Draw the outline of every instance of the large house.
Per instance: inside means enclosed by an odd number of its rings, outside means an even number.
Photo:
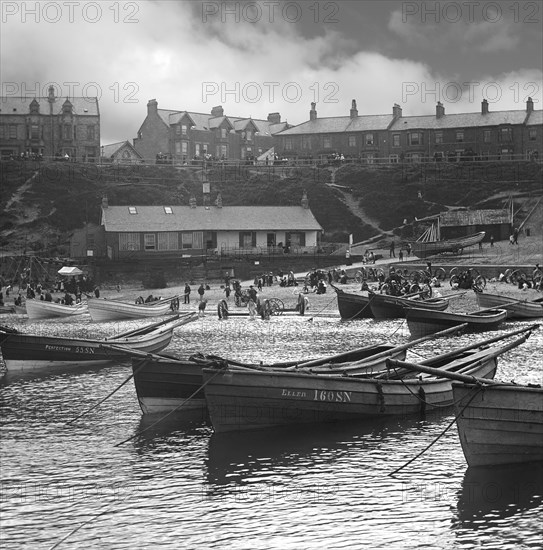
[[[136,149],[131,145],[129,141],[125,141],[104,145],[101,146],[101,163],[126,164],[131,164],[142,163],[143,159]]]
[[[188,206],[173,205],[155,206],[130,205],[126,206],[109,206],[107,198],[103,198],[101,223],[104,231],[107,256],[113,260],[125,258],[187,257],[214,254],[219,255],[277,253],[312,253],[317,249],[322,228],[310,210],[306,194],[302,199],[300,206],[223,206],[219,195],[213,206],[198,206],[193,198]]]
[[[193,159],[202,159],[207,156],[218,159],[231,160],[255,159],[264,155],[274,146],[273,135],[289,127],[287,123],[281,121],[280,113],[270,113],[266,120],[225,116],[222,106],[213,107],[210,114],[186,111],[159,109],[157,99],[151,99],[147,105],[147,115],[133,142],[135,148],[147,162],[166,159],[178,165]]]
[[[3,158],[28,157],[59,158],[82,161],[96,161],[100,153],[100,116],[97,97],[56,97],[54,87],[50,85],[47,97],[21,97],[9,96],[0,98],[0,153]]]
[[[285,130],[275,135],[277,152],[280,156],[292,159],[325,159],[331,157],[360,160],[366,163],[433,160],[458,160],[462,159],[503,160],[519,159],[534,160],[540,158],[543,152],[543,137],[542,110],[535,111],[532,98],[528,98],[525,110],[491,111],[487,100],[482,100],[480,113],[446,114],[442,102],[437,102],[435,115],[413,116],[404,116],[401,107],[395,103],[390,114],[360,116],[354,99],[348,116],[318,118],[315,103],[311,105],[309,121]]]

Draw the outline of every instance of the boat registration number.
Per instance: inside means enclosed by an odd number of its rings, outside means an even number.
[[[351,402],[351,396],[352,392],[348,391],[326,390],[314,390],[314,395],[313,400],[317,401],[340,402]]]
[[[95,349],[91,347],[79,346],[78,345],[75,349],[75,353],[82,354],[93,354],[95,353]]]

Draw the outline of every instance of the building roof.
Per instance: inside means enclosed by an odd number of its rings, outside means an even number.
[[[392,122],[394,117],[391,113],[390,115],[368,115],[353,117],[348,116],[316,118],[315,120],[310,120],[281,132],[279,136],[320,134],[325,133],[339,133],[372,130],[386,130]]]
[[[102,224],[107,232],[175,231],[260,231],[269,230],[306,231],[323,230],[310,209],[306,209],[301,206],[225,206],[221,208],[214,206],[207,207],[199,206],[193,208],[189,206],[170,206],[172,213],[167,215],[165,206],[135,206],[137,214],[131,214],[128,206],[110,206],[102,209]]]
[[[526,124],[529,126],[534,125],[543,125],[543,110],[539,110],[535,111],[535,110],[530,113],[530,115]]]
[[[40,114],[49,114],[50,110],[48,97],[28,97],[2,96],[0,99],[0,115],[26,115],[30,113],[30,105],[35,99],[38,103],[40,108]],[[73,113],[79,116],[99,116],[98,97],[63,97],[55,97],[53,103],[53,114],[57,115],[62,113],[62,107],[67,99],[72,106]]]
[[[509,211],[502,209],[485,209],[481,210],[453,210],[439,214],[439,219],[441,227],[452,226],[490,225],[501,224],[509,224],[511,221]]]
[[[438,118],[434,115],[414,116],[402,116],[395,121],[390,128],[391,131],[397,131],[413,129],[432,129],[436,130],[452,128],[482,127],[487,126],[496,126],[506,124],[523,124],[527,115],[526,111],[518,110],[512,110],[508,111],[502,111],[490,112],[486,114],[476,113],[445,114]]]
[[[141,158],[142,158],[138,151],[134,148],[130,142],[126,140],[126,141],[103,145],[101,148],[101,156],[107,158],[111,158],[123,148],[129,148],[133,154]]]

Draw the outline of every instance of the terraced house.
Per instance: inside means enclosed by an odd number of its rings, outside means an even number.
[[[54,87],[50,85],[47,97],[16,97],[12,96],[0,98],[0,151],[2,158],[40,155],[45,158],[59,158],[81,161],[96,161],[100,154],[100,115],[97,97],[56,97]]]
[[[270,153],[274,145],[273,135],[289,127],[286,122],[282,122],[280,113],[270,113],[266,120],[241,117],[225,116],[222,106],[213,107],[210,114],[187,111],[159,109],[157,99],[151,99],[147,105],[147,115],[133,141],[134,147],[146,161],[151,162],[165,158],[173,163],[182,164],[191,160],[207,157],[226,160],[235,160],[254,159]]]
[[[276,134],[276,150],[280,156],[292,159],[325,159],[334,158],[355,159],[366,163],[383,162],[453,161],[474,159],[487,160],[539,160],[543,152],[543,137],[542,110],[534,110],[533,99],[527,98],[525,110],[492,111],[486,99],[482,101],[480,113],[446,114],[442,102],[437,102],[434,115],[414,116],[404,116],[401,107],[395,103],[389,115],[359,115],[354,99],[348,116],[318,118],[315,103],[311,105],[310,120]]]

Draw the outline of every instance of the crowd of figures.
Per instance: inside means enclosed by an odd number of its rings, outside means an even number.
[[[90,277],[83,275],[76,277],[59,277],[54,281],[47,280],[43,282],[30,276],[30,270],[24,269],[17,278],[11,280],[3,274],[0,275],[0,305],[7,305],[11,303],[16,306],[22,306],[26,300],[34,299],[70,305],[82,302],[83,295],[100,297],[100,289]]]

